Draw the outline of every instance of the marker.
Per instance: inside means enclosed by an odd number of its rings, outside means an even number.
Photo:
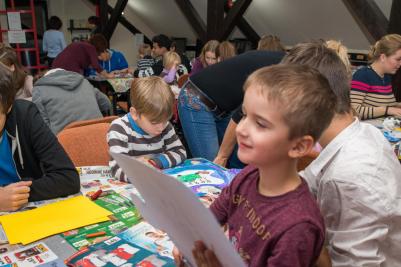
[[[84,237],[88,238],[92,238],[106,235],[106,232],[104,231],[99,231],[101,232],[90,233],[92,234],[88,234]]]
[[[94,201],[95,200],[101,195],[102,191],[100,188],[98,191],[97,191],[90,197],[92,201],[93,200]]]

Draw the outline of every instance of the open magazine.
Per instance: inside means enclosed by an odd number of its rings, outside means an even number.
[[[68,265],[66,266],[77,267],[95,267],[99,266],[104,267],[121,266],[127,267],[131,266],[142,267],[166,267],[175,266],[174,261],[169,258],[160,256],[152,252],[134,244],[128,243],[117,236],[79,251],[64,262]]]

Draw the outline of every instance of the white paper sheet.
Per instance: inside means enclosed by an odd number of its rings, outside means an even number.
[[[11,30],[7,32],[8,34],[8,42],[11,43],[26,43],[26,36],[24,31],[12,30]]]
[[[124,171],[141,195],[144,201],[132,194],[133,201],[145,219],[155,227],[167,232],[170,237],[183,255],[194,266],[196,266],[195,261],[192,255],[192,250],[195,241],[202,240],[208,248],[212,248],[223,266],[231,267],[244,266],[243,262],[223,233],[221,228],[211,212],[203,206],[191,190],[174,178],[147,166],[132,158],[121,154],[111,153],[112,157],[116,160],[118,164]]]
[[[22,30],[21,21],[21,19],[20,12],[7,12],[8,22],[9,30]]]

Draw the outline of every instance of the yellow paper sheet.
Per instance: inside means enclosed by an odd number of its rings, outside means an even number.
[[[22,243],[24,245],[41,239],[49,236],[85,226],[109,220],[108,216],[112,213],[97,205],[84,196],[78,196],[31,210],[8,215],[0,216],[0,221],[5,231],[10,244]]]

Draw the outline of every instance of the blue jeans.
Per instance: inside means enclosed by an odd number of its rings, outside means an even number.
[[[227,126],[231,118],[231,114],[221,118],[217,117],[214,113],[210,111],[208,107],[200,100],[198,96],[192,94],[183,87],[178,98],[178,111],[185,138],[189,147],[191,153],[193,157],[201,157],[213,161],[217,154]],[[236,148],[229,161],[229,166],[233,168],[242,168],[243,165],[236,156]]]

